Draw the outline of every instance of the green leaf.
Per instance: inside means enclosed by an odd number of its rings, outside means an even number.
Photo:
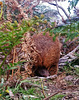
[[[56,36],[54,36],[53,39],[54,42],[56,40]]]
[[[44,32],[43,35],[46,35],[46,32]]]

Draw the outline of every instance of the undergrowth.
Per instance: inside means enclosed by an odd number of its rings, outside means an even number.
[[[71,63],[67,63],[67,65],[63,67],[63,69],[66,73],[68,75],[75,75],[79,77],[79,66],[78,68],[79,64],[79,59],[72,61]]]

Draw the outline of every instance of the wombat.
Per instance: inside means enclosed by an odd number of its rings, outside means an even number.
[[[49,36],[49,32],[46,32],[46,33],[44,36],[42,31],[41,33],[35,34],[31,36],[30,33],[26,33],[24,37],[24,40],[22,44],[22,53],[20,57],[18,58],[20,59],[28,61],[24,63],[24,65],[25,69],[28,74],[28,75],[33,76],[39,74],[39,76],[47,76],[57,74],[58,68],[58,64],[60,56],[60,43],[58,38],[57,36],[55,41],[53,41],[53,36]]]
[[[53,36],[49,36],[49,34],[47,31],[46,35],[43,35],[43,33],[36,34],[32,36],[32,41],[34,45],[34,46],[33,50],[36,50],[35,51],[37,56],[35,56],[35,59],[34,56],[32,57],[34,58],[35,62],[33,64],[34,68],[33,66],[33,70],[35,70],[35,72],[39,72],[39,73],[42,77],[42,74],[43,76],[47,76],[50,74],[51,75],[57,74],[58,68],[58,63],[60,56],[60,43],[58,38],[57,36],[55,41],[53,41]],[[43,75],[40,71],[42,71],[43,68]],[[45,75],[44,75],[44,71],[45,71]],[[32,52],[33,55],[33,51]],[[47,75],[46,74],[47,71]]]

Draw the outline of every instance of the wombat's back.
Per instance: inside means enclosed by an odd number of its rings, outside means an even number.
[[[37,51],[39,55],[39,57],[37,59],[37,63],[35,65],[42,67],[44,66],[45,67],[50,71],[51,70],[51,66],[55,67],[55,70],[57,70],[58,63],[60,55],[60,43],[57,37],[56,36],[56,40],[54,42],[53,39],[50,35],[49,37],[49,33],[46,33],[46,35],[44,35],[41,33],[39,34],[32,35],[34,36],[32,38],[35,45]],[[54,74],[52,73],[50,72],[50,74]],[[54,68],[53,69],[54,71]]]

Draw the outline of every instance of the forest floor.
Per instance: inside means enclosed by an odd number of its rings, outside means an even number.
[[[31,77],[23,80],[17,79],[19,80],[16,80],[15,76],[13,80],[10,79],[9,84],[8,88],[7,86],[7,91],[9,92],[5,93],[4,92],[3,98],[5,99],[0,99],[1,100],[79,100],[79,68],[76,68],[75,70],[68,68],[67,69],[69,70],[64,70],[63,72],[59,71],[58,74],[59,75],[55,75],[46,77],[37,77],[39,76]]]
[[[43,100],[79,100],[79,77],[75,75],[72,75],[60,74],[57,78],[56,80],[49,80],[45,82],[44,81],[44,86],[47,86],[48,91],[46,91],[46,94],[48,94],[48,98],[47,96],[46,99]]]
[[[66,66],[59,68],[58,74],[56,75],[45,77],[37,77],[39,76],[32,77],[22,80],[21,80],[23,77],[20,77],[17,81],[16,77],[16,73],[14,77],[9,79],[10,80],[5,82],[1,81],[0,86],[0,100],[79,100],[79,59],[78,59],[73,63],[75,64],[69,64],[71,65],[67,64]],[[66,46],[67,47],[63,46],[62,53],[65,55],[74,49],[77,45],[73,42],[72,41],[70,45],[67,45],[70,43],[65,44]],[[23,71],[21,71],[21,73],[24,77],[25,78],[25,74],[27,74]],[[73,66],[77,65],[77,67],[75,67]],[[4,85],[8,84],[8,86],[6,86]],[[7,89],[6,91],[4,90]],[[1,85],[2,83],[2,87]]]

